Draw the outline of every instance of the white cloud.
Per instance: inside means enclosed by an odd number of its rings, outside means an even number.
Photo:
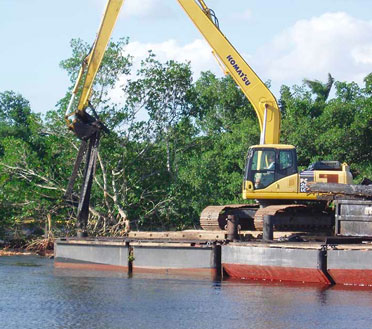
[[[254,54],[241,53],[251,67],[256,71],[263,81],[272,80],[272,91],[278,96],[280,86],[284,84],[291,86],[295,84],[301,84],[304,78],[326,81],[328,72],[332,74],[336,80],[349,82],[354,81],[362,85],[363,78],[372,71],[372,22],[357,19],[345,13],[328,13],[306,20],[301,20],[289,28],[279,33],[276,38],[266,44]],[[160,43],[149,43],[131,42],[125,50],[134,57],[134,67],[139,69],[140,61],[146,58],[149,48],[157,55],[157,59],[163,62],[171,59],[181,62],[190,61],[195,80],[199,77],[201,71],[209,70],[221,77],[222,72],[212,54],[209,45],[202,39],[197,39],[187,44],[179,44],[176,40],[171,39]],[[124,78],[121,82],[125,82]]]
[[[163,0],[125,0],[123,5],[122,12],[123,17],[129,17],[131,16],[143,18],[152,18],[156,19],[169,17],[172,12],[170,7],[165,4]]]
[[[359,64],[372,64],[372,44],[368,45],[362,45],[352,50],[352,56],[355,62]]]
[[[274,87],[278,89],[282,84],[300,84],[304,78],[326,80],[328,72],[332,74],[336,80],[361,83],[363,78],[372,71],[372,22],[358,19],[342,12],[329,13],[307,20],[300,20],[292,27],[282,32],[271,42],[254,54],[252,65],[267,79],[271,79]]]
[[[180,62],[191,62],[192,70],[196,79],[200,76],[201,71],[211,70],[213,72],[217,74],[221,73],[216,61],[211,53],[211,49],[205,41],[201,39],[197,39],[185,45],[181,45],[175,40],[171,39],[160,43],[150,43],[130,42],[126,48],[126,52],[134,57],[135,67],[139,65],[140,61],[146,58],[148,54],[148,50],[152,50],[159,61],[164,62],[170,60],[174,60]]]

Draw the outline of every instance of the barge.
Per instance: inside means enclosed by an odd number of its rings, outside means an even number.
[[[180,275],[192,277],[213,279],[223,277],[228,277],[236,279],[293,282],[310,284],[372,286],[372,243],[346,244],[343,238],[339,244],[333,240],[326,240],[322,242],[285,242],[276,241],[266,242],[259,240],[233,242],[226,239],[226,232],[210,232],[200,231],[193,234],[178,232],[163,233],[155,232],[131,232],[132,237],[114,238],[62,238],[57,240],[55,244],[55,267],[121,271],[129,274],[144,273],[159,273],[169,275]],[[191,236],[195,239],[184,239]],[[160,237],[168,234],[168,238]],[[198,239],[194,237],[201,235]]]
[[[335,231],[333,236],[319,235],[310,236],[309,233],[274,231],[275,223],[272,216],[264,216],[263,231],[237,231],[237,222],[233,220],[235,227],[228,225],[229,231],[208,231],[154,232],[129,232],[124,238],[70,238],[58,239],[55,244],[55,267],[111,269],[132,273],[144,272],[203,276],[214,278],[223,276],[240,279],[291,282],[327,285],[347,285],[372,287],[372,200],[352,200],[344,199],[336,201]]]

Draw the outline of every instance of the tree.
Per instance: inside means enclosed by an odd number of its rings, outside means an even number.
[[[0,94],[0,112],[1,117],[0,134],[2,137],[0,141],[0,148],[2,151],[0,155],[0,205],[1,211],[4,221],[3,234],[5,226],[17,227],[21,225],[27,220],[37,224],[44,221],[45,211],[52,208],[51,204],[55,196],[53,190],[55,189],[54,180],[51,176],[49,167],[51,162],[48,156],[48,148],[46,140],[41,136],[42,128],[42,123],[40,117],[32,113],[28,101],[18,94],[9,91]]]
[[[163,64],[156,60],[154,53],[150,52],[146,60],[143,61],[136,80],[129,83],[126,89],[126,93],[128,97],[127,106],[134,108],[144,109],[149,118],[149,122],[151,126],[150,130],[154,141],[164,141],[166,149],[166,164],[168,173],[172,176],[176,167],[176,158],[177,147],[175,144],[177,125],[183,120],[191,116],[189,102],[192,90],[192,75],[189,64],[184,64],[173,61],[168,61]]]
[[[328,80],[325,84],[317,80],[312,80],[304,79],[304,83],[308,86],[313,94],[315,94],[316,98],[311,112],[311,116],[314,117],[318,117],[321,113],[327,100],[334,82],[334,78],[332,77],[330,73],[328,73]]]
[[[197,124],[199,128],[203,133],[210,134],[218,133],[226,131],[230,131],[233,125],[248,117],[256,119],[255,113],[251,105],[248,100],[230,76],[218,79],[213,73],[209,72],[202,72],[201,76],[195,84],[195,96],[192,101],[194,111],[197,116]]]
[[[314,137],[317,133],[316,118],[314,118],[312,114],[313,106],[312,94],[303,86],[293,86],[291,90],[288,86],[282,86],[281,91],[281,96],[279,102],[284,108],[281,125],[281,143],[288,144],[296,146],[297,151],[298,165],[302,167],[308,165],[312,156],[316,153],[316,145],[314,141]]]
[[[17,212],[8,216],[24,218],[31,217],[37,218],[42,217],[47,213],[53,213],[55,221],[60,219],[64,222],[72,217],[71,207],[63,199],[72,163],[76,153],[78,142],[74,136],[67,131],[63,118],[70,95],[69,91],[64,98],[57,103],[58,110],[49,112],[46,117],[46,121],[42,123],[39,117],[32,114],[27,101],[12,93],[8,93],[1,99],[2,131],[11,129],[14,133],[1,141],[3,155],[0,160],[0,171],[2,179],[3,188],[16,198],[6,205],[9,210],[11,205],[17,205]],[[123,74],[129,73],[130,57],[123,55],[123,48],[126,44],[127,40],[120,40],[119,42],[110,44],[103,61],[103,65],[98,73],[92,98],[93,103],[103,106],[102,116],[110,117],[110,111],[117,105],[110,103],[109,92]],[[60,64],[69,72],[72,82],[88,47],[88,46],[80,40],[72,40],[73,57]],[[91,208],[92,218],[100,218],[101,205],[99,202]],[[95,197],[98,201],[98,192],[96,187]]]
[[[31,134],[30,127],[31,122],[30,121],[31,111],[30,106],[28,101],[19,94],[12,91],[6,91],[0,94],[0,137],[4,138],[8,136],[12,136],[21,138],[27,141]]]
[[[141,67],[138,71],[136,79],[129,82],[125,90],[127,97],[126,107],[133,110],[145,119],[141,122],[142,135],[136,133],[136,137],[141,136],[136,145],[141,145],[143,150],[140,154],[145,158],[150,156],[153,160],[149,165],[146,177],[152,177],[154,184],[144,189],[146,197],[141,201],[152,205],[143,218],[143,224],[153,226],[156,222],[158,227],[173,227],[178,225],[180,214],[179,205],[180,191],[178,187],[179,171],[182,166],[183,155],[192,145],[192,138],[196,131],[192,124],[193,116],[190,105],[190,100],[192,96],[192,75],[189,63],[178,63],[174,61],[169,61],[162,63],[157,60],[154,54],[150,51],[146,60],[142,62]],[[129,130],[133,132],[137,128],[134,124]]]
[[[322,160],[337,160],[348,163],[352,168],[356,176],[356,181],[361,180],[359,176],[363,175],[371,177],[371,169],[368,164],[371,155],[372,137],[370,129],[371,115],[371,98],[369,94],[369,76],[365,78],[366,88],[361,88],[355,83],[335,81],[335,97],[326,102],[326,98],[317,98],[319,102],[311,100],[313,95],[306,90],[305,86],[300,87],[294,86],[291,91],[288,87],[282,87],[280,103],[285,107],[282,125],[282,142],[296,146],[300,166],[306,166],[312,162]],[[324,88],[322,90],[328,89],[333,79],[329,78],[327,86],[322,84]],[[314,117],[314,108],[321,109]],[[327,91],[322,95],[328,95]]]
[[[254,111],[247,99],[231,78],[227,77],[219,79],[209,72],[204,72],[194,86],[194,96],[192,100],[193,111],[196,116],[195,124],[200,132],[193,139],[193,147],[184,154],[185,159],[179,173],[179,180],[184,188],[183,193],[185,208],[189,205],[187,213],[192,215],[194,225],[199,222],[200,213],[208,205],[220,205],[232,203],[242,203],[241,194],[242,175],[244,170],[245,160],[249,146],[257,144],[259,137],[259,125]]]

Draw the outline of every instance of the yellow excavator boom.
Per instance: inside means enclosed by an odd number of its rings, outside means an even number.
[[[91,50],[84,60],[79,72],[77,80],[75,84],[67,111],[65,117],[70,127],[72,123],[69,118],[78,113],[83,114],[88,105],[89,100],[91,93],[94,80],[101,63],[108,43],[124,0],[108,0],[101,24],[94,43]],[[71,112],[71,108],[74,102],[75,97],[80,89],[81,88],[81,93],[76,110]],[[85,80],[81,86],[82,80],[85,76]]]
[[[214,53],[241,89],[256,111],[261,131],[261,137],[260,144],[278,144],[280,137],[280,111],[276,99],[270,91],[227,39],[220,30],[217,23],[213,20],[214,14],[207,6],[203,0],[178,0],[178,2],[199,30],[211,47]]]

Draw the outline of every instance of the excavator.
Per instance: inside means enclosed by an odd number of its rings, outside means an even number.
[[[321,193],[310,192],[309,187],[313,182],[351,184],[352,176],[348,165],[337,161],[321,161],[311,165],[307,170],[299,172],[295,146],[280,144],[280,124],[281,116],[279,107],[275,97],[220,30],[218,20],[213,10],[208,8],[204,0],[177,0],[180,5],[212,48],[212,52],[223,70],[232,77],[252,105],[257,116],[261,132],[259,144],[250,147],[247,155],[242,191],[243,200],[255,200],[254,204],[225,205],[221,206],[208,206],[201,212],[200,225],[205,230],[218,230],[225,229],[227,218],[231,215],[239,218],[241,229],[259,229],[265,214],[277,217],[277,228],[317,227],[332,226],[332,214],[325,212],[325,202],[319,200]],[[100,132],[105,129],[93,108],[93,116],[88,114],[86,110],[90,107],[89,98],[93,82],[120,10],[124,0],[108,0],[102,23],[91,51],[83,62],[66,114],[66,120],[69,128],[85,143],[89,142],[86,165],[85,176],[78,207],[78,218],[82,231],[86,227],[89,203],[89,191],[94,173],[95,159],[95,150],[97,149]],[[71,111],[75,96],[81,91],[76,110]],[[75,169],[81,161],[78,157]],[[68,185],[72,186],[73,178]]]
[[[236,205],[208,206],[201,212],[200,223],[204,229],[213,230],[224,229],[229,214],[238,217],[242,229],[257,229],[262,227],[264,214],[278,217],[278,223],[277,228],[302,228],[326,227],[332,225],[332,215],[326,212],[325,202],[319,202],[319,193],[309,193],[309,185],[316,182],[351,184],[352,176],[347,164],[341,164],[337,161],[323,161],[309,166],[308,170],[300,172],[297,166],[296,148],[291,145],[279,144],[280,138],[280,110],[275,97],[231,44],[221,31],[215,13],[209,9],[203,0],[178,0],[180,4],[212,48],[215,56],[224,69],[235,81],[252,105],[256,113],[261,131],[260,144],[249,147],[246,163],[242,191],[242,199],[259,201],[253,205]]]

